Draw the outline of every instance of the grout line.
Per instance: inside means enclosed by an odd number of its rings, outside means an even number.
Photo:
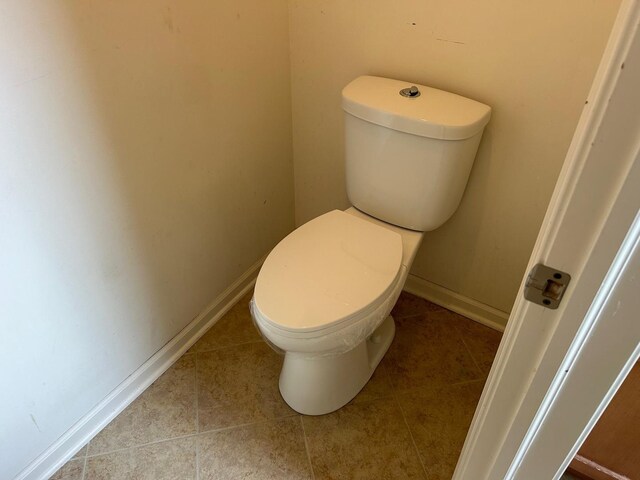
[[[195,352],[195,392],[195,427],[196,435],[200,432],[199,420],[199,405],[198,372],[198,359],[199,353]],[[199,460],[199,443],[196,438],[195,449],[195,458],[196,476],[196,480],[199,480],[200,475]]]
[[[303,417],[304,416],[300,415],[300,422],[302,429],[305,447],[311,473],[311,476],[312,480],[315,480],[315,475],[311,458],[309,446],[305,428],[304,427]]]
[[[419,462],[423,469],[426,478],[429,478],[429,474],[420,454],[412,432],[407,420],[404,412],[398,399],[394,391],[393,397],[395,401],[397,406],[399,409],[405,425],[409,434],[412,444],[414,448],[414,452],[418,458]]]
[[[85,455],[83,463],[81,478],[81,480],[84,480],[86,475],[86,470],[88,457]],[[88,454],[88,449],[87,452]]]
[[[140,448],[167,442],[185,439],[196,436],[198,433],[191,433],[193,434],[188,434],[149,442],[128,447],[125,447],[112,450],[89,455],[85,458],[93,458],[115,453],[120,453],[125,451],[132,450]]]
[[[458,330],[458,333],[460,340],[465,348],[465,349],[471,358],[478,371],[481,377],[483,375],[483,371],[478,362],[472,353],[470,349],[466,343],[461,333]]]
[[[391,395],[397,406],[401,414],[401,416],[409,434],[412,444],[414,448],[414,452],[416,455],[425,475],[425,478],[429,478],[429,475],[418,449],[412,432],[405,415],[404,411],[398,398],[399,393],[397,392],[392,380],[391,375],[387,369],[384,370],[391,387]]]
[[[222,432],[235,429],[261,424],[273,422],[283,419],[297,416],[300,414],[295,413],[287,415],[280,416],[263,420],[251,422],[219,428],[173,437],[156,440],[144,443],[102,452],[86,456],[88,458],[92,458],[114,453],[119,453],[124,451],[136,449],[149,446],[167,442],[185,439],[193,437],[202,436],[212,433]]]
[[[290,414],[275,417],[257,421],[249,422],[241,424],[218,428],[203,431],[194,435],[203,435],[211,433],[221,432],[249,426],[262,424],[279,421],[287,418],[291,418],[300,415],[295,412]]]
[[[195,480],[199,480],[200,476],[200,468],[199,457],[200,443],[198,440],[197,435],[195,439],[194,438],[195,444]]]
[[[479,373],[481,378],[484,372],[479,363],[476,359],[471,350],[465,341],[464,336],[459,327],[453,324],[454,329],[458,335],[458,337],[467,352],[471,358]]]

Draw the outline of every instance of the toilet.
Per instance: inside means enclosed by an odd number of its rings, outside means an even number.
[[[268,255],[258,275],[250,308],[255,324],[267,342],[285,356],[278,384],[283,398],[297,412],[309,415],[321,415],[337,410],[353,399],[369,380],[393,340],[395,325],[390,313],[399,296],[425,232],[438,228],[453,215],[462,198],[484,128],[492,112],[487,105],[442,90],[374,76],[360,76],[342,90],[342,106],[344,111],[346,178],[348,197],[352,206],[345,211],[335,210],[324,214],[299,227],[280,242]]]

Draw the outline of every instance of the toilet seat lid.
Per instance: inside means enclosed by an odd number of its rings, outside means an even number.
[[[316,218],[300,227],[283,239],[272,251],[264,262],[256,283],[254,297],[255,305],[266,320],[281,329],[299,332],[320,330],[353,317],[383,301],[394,284],[401,267],[402,257],[402,240],[398,233],[339,210],[335,210]]]

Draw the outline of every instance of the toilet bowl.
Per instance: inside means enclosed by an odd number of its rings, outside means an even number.
[[[342,92],[345,121],[345,148],[347,191],[352,207],[345,211],[335,210],[315,218],[292,232],[271,251],[259,272],[251,305],[254,322],[268,343],[285,356],[278,386],[284,399],[294,410],[304,414],[319,415],[334,411],[349,402],[366,384],[394,339],[395,327],[390,313],[403,287],[424,232],[436,229],[451,217],[460,203],[485,125],[489,121],[491,109],[484,104],[441,90],[378,77],[364,76],[353,80]]]
[[[367,383],[393,339],[395,328],[390,313],[403,287],[423,234],[381,222],[353,208],[343,211],[335,210],[312,220],[289,235],[267,257],[256,283],[251,309],[255,323],[266,340],[285,355],[279,386],[284,399],[297,412],[315,415],[328,413],[341,407],[354,397]]]

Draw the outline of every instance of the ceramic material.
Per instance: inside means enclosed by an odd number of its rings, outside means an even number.
[[[484,104],[447,92],[420,85],[421,96],[414,98],[405,98],[398,93],[408,82],[365,76],[356,79],[343,90],[343,107],[345,111],[345,149],[347,194],[352,205],[374,217],[405,228],[421,231],[431,231],[442,225],[456,210],[462,198],[484,128],[490,117],[491,109]]]
[[[345,119],[347,186],[350,201],[356,208],[324,214],[300,227],[279,243],[268,256],[258,276],[251,310],[255,323],[267,341],[285,356],[279,381],[280,392],[288,405],[298,412],[310,415],[326,414],[342,407],[355,397],[371,377],[393,340],[395,327],[390,313],[401,292],[424,232],[440,227],[459,206],[484,128],[492,112],[488,106],[441,90],[378,77],[363,76],[346,86],[342,94]]]
[[[257,480],[268,479],[291,480],[312,480],[300,418],[292,417],[269,422],[263,422],[237,428],[205,434],[198,438],[198,451],[200,468],[199,480],[227,480],[236,479]]]
[[[252,307],[253,320],[269,343],[285,353],[279,384],[280,392],[289,406],[301,414],[318,415],[329,413],[348,403],[368,382],[394,337],[395,326],[389,314],[402,290],[409,268],[422,239],[422,233],[399,228],[376,220],[352,208],[344,212],[336,212],[346,217],[346,222],[366,223],[375,228],[368,233],[373,236],[377,230],[396,235],[402,248],[397,257],[396,274],[383,277],[392,282],[387,287],[385,282],[378,286],[379,291],[364,301],[353,294],[345,283],[343,299],[347,300],[349,308],[343,309],[336,307],[323,309],[322,303],[316,303],[315,308],[321,310],[322,315],[311,313],[309,317],[324,319],[324,323],[310,327],[309,320],[300,320],[299,324],[307,328],[295,328],[293,316],[290,323],[280,322],[268,303],[262,308],[261,298],[270,298],[276,306],[282,297],[265,279],[275,278],[266,261],[257,280]],[[328,292],[335,297],[339,297],[341,289],[330,290],[333,275],[329,272],[323,272],[327,285],[309,273],[307,280],[311,280],[307,287],[303,280],[290,286],[296,296],[313,297],[312,292],[304,290],[316,287],[320,293]],[[288,257],[286,262],[277,269],[278,275],[285,275],[288,265],[304,263],[304,258]],[[364,275],[382,267],[380,263],[374,262],[361,270]],[[352,283],[359,280],[352,272],[344,273],[349,266],[343,262],[339,267],[343,275],[352,276]],[[352,268],[357,269],[369,258],[360,255]],[[304,257],[304,245],[298,245],[299,256]],[[310,235],[307,239],[311,250],[315,237]],[[378,249],[371,249],[372,258],[377,258]],[[364,243],[372,237],[358,238]],[[341,235],[341,231],[331,231],[334,235]],[[349,243],[341,243],[348,250]],[[370,286],[375,284],[368,278]],[[286,305],[281,308],[286,311]]]

